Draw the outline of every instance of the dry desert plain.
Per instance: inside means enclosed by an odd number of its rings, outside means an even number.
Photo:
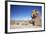
[[[33,26],[32,21],[33,20],[11,20],[10,23],[10,27],[11,29],[20,28],[38,28],[42,26]]]

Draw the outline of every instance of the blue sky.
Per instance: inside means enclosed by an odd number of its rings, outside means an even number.
[[[30,20],[31,19],[32,11],[33,10],[35,9],[39,11],[41,15],[42,9],[41,11],[42,7],[40,6],[31,6],[19,5],[11,5],[10,8],[10,18],[13,20]]]

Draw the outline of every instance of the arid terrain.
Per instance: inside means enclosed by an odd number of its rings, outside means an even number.
[[[11,20],[10,25],[11,30],[12,29],[19,28],[29,28],[34,27],[33,25],[31,20]],[[39,27],[40,26],[35,26],[35,27]]]

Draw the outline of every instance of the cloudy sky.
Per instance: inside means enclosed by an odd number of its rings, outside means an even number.
[[[10,8],[10,18],[13,20],[31,20],[32,18],[31,19],[32,14],[32,10],[34,10],[34,9],[39,11],[41,16],[42,9],[41,11],[42,7],[40,6],[31,6],[19,5],[11,5]]]

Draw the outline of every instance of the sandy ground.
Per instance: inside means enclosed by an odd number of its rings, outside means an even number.
[[[40,28],[42,26],[35,26],[32,24],[30,24],[32,23],[27,20],[28,21],[19,21],[21,20],[17,21],[11,20],[10,25],[11,30],[12,29],[19,28]]]
[[[40,26],[33,26],[32,24],[26,25],[14,25],[16,24],[10,26],[11,29],[15,29],[18,28],[16,29],[21,28],[40,28]]]

